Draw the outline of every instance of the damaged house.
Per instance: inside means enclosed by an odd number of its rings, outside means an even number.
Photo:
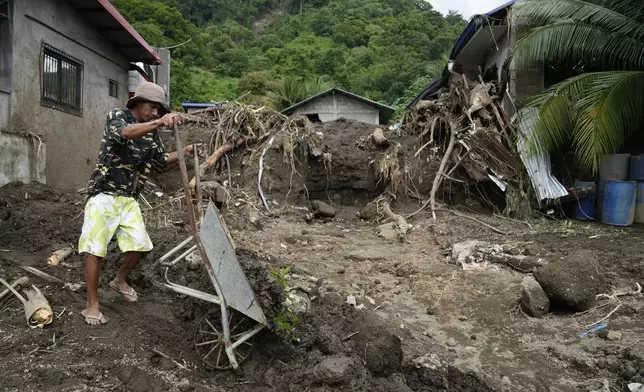
[[[561,198],[569,192],[551,173],[550,156],[528,154],[526,139],[531,134],[534,111],[520,108],[535,94],[563,79],[558,75],[549,75],[548,68],[541,66],[529,69],[518,69],[508,62],[511,50],[518,37],[528,27],[518,25],[512,15],[512,8],[518,0],[513,0],[483,15],[477,15],[469,23],[453,47],[448,64],[440,77],[425,88],[408,106],[410,112],[405,121],[427,127],[431,112],[424,117],[423,112],[431,102],[439,102],[450,89],[456,88],[464,98],[463,117],[469,117],[462,125],[468,130],[456,136],[453,161],[459,162],[459,166],[466,169],[468,181],[492,181],[502,193],[506,193],[509,180],[514,180],[519,173],[516,169],[520,166],[509,147],[511,143],[506,133],[506,128],[510,128],[519,113],[517,150],[529,177],[538,202]]]
[[[109,0],[0,0],[0,186],[13,181],[38,181],[66,189],[76,189],[85,185],[94,166],[106,113],[112,108],[124,106],[128,98],[128,77],[133,63],[160,64],[161,60],[155,52],[114,7]]]

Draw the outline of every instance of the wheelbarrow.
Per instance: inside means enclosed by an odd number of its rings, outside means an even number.
[[[203,316],[197,324],[194,339],[196,349],[202,360],[208,366],[219,370],[229,369],[238,370],[241,363],[249,357],[253,348],[252,338],[268,325],[266,318],[244,273],[236,257],[233,241],[215,206],[209,201],[204,216],[200,187],[198,154],[195,153],[196,189],[200,224],[198,229],[189,185],[186,165],[177,125],[174,124],[174,133],[192,234],[174,248],[160,258],[157,262],[165,267],[164,277],[165,281],[164,286],[177,293],[218,305],[220,307]],[[212,283],[216,294],[201,291],[172,282],[168,276],[168,272],[195,251],[199,253]],[[171,257],[180,252],[182,253],[170,261]],[[196,145],[192,148],[196,153]]]

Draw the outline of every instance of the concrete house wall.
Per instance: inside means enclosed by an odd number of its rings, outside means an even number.
[[[101,138],[106,114],[113,108],[123,106],[127,99],[127,89],[129,62],[89,23],[64,0],[13,0],[12,23],[12,59],[11,92],[0,98],[0,125],[8,129],[0,138],[0,174],[0,186],[9,181],[26,181],[37,180],[66,189],[76,189],[85,186],[94,166]],[[82,115],[75,115],[41,105],[43,44],[48,45],[82,62],[83,66],[82,87]],[[35,149],[39,142],[24,138],[24,133],[42,134],[46,150],[45,165],[34,161],[42,152],[43,146],[25,155],[17,155],[14,150]],[[109,95],[109,79],[118,82],[118,98]],[[23,161],[19,162],[7,162],[6,153]],[[4,117],[3,113],[9,113],[9,118]],[[22,143],[22,148],[14,146]],[[15,147],[7,149],[7,144]],[[5,99],[10,94],[10,100]],[[42,171],[44,165],[44,178]]]
[[[371,124],[380,124],[380,112],[378,108],[353,98],[339,94],[333,94],[320,97],[297,108],[293,114],[300,115],[308,115],[317,114],[322,122],[326,122],[344,118]]]

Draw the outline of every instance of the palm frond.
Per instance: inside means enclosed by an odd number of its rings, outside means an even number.
[[[622,35],[603,27],[581,22],[567,20],[535,28],[531,30],[518,41],[513,50],[512,60],[517,67],[524,68],[540,62],[566,62],[571,63],[582,62],[608,68],[632,70],[644,69],[644,41]]]
[[[583,74],[566,80],[550,88],[535,98],[529,105],[539,108],[539,116],[531,143],[531,151],[535,150],[551,152],[571,141],[577,162],[581,167],[594,173],[598,171],[601,159],[604,155],[616,153],[632,131],[644,125],[644,71],[612,71]]]
[[[599,72],[596,77],[579,101],[575,102],[575,111],[578,115],[576,125],[573,131],[573,146],[577,160],[582,166],[595,172],[599,169],[600,161],[602,156],[618,152],[623,145],[626,139],[634,130],[638,130],[644,123],[644,72],[640,71]]]
[[[582,0],[526,0],[516,5],[514,13],[520,24],[531,26],[540,26],[563,20],[580,21],[602,27],[624,36],[640,39],[644,36],[644,24],[631,16],[641,14],[642,3],[634,1],[605,1],[601,3],[606,6]]]
[[[576,122],[576,113],[574,109],[574,103],[592,83],[597,77],[597,73],[587,73],[567,79],[555,85],[535,96],[528,106],[539,108],[539,119],[536,124],[533,136],[535,140],[530,140],[530,150],[534,153],[551,152],[562,146],[566,145],[572,138],[572,130]]]

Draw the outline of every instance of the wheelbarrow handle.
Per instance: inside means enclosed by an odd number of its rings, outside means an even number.
[[[188,175],[183,147],[181,142],[179,128],[176,120],[173,125],[175,142],[177,150],[177,154],[181,175],[183,185],[188,209],[188,215],[192,234],[196,239],[198,234],[193,202],[191,194]]]

